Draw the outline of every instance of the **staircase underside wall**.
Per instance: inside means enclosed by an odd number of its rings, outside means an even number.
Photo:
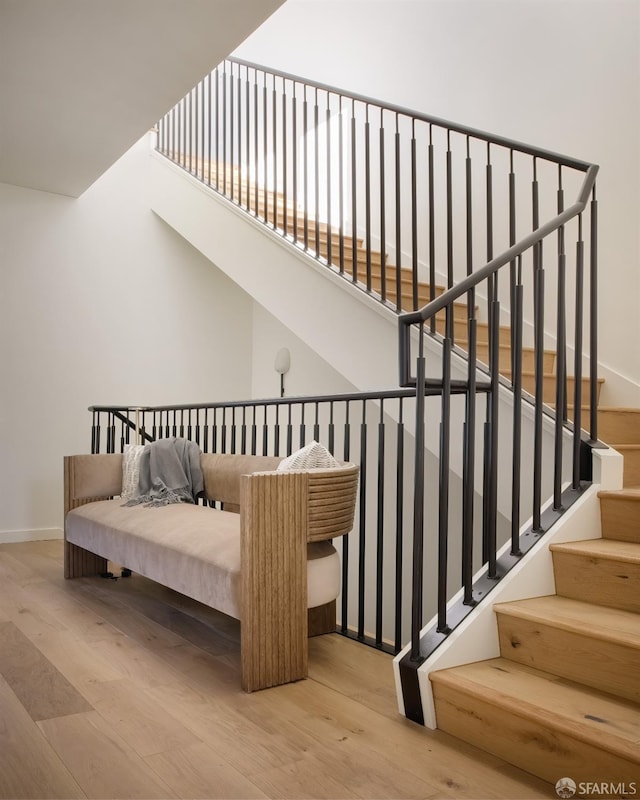
[[[161,157],[153,154],[155,161],[152,211],[189,242],[359,390],[398,388],[397,322],[391,314],[335,273],[283,242],[278,235],[184,173]],[[238,319],[238,327],[245,323]]]

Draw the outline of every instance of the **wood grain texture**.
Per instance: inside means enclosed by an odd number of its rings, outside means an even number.
[[[90,710],[90,705],[85,699],[66,679],[28,638],[11,622],[0,623],[0,673],[33,719],[40,720],[72,714]]]
[[[87,713],[42,721],[38,724],[43,735],[75,778],[88,798],[116,798],[163,799],[176,797],[167,784],[113,731],[108,723],[95,710]]]
[[[640,767],[640,719],[636,706],[504,659],[494,659],[431,674],[437,705],[439,727],[554,783],[560,776],[569,775],[576,781],[611,781],[614,774],[616,781],[636,781]]]
[[[62,541],[0,546],[0,561],[13,567],[17,580],[2,582],[3,604],[16,586],[29,592],[27,613],[19,613],[26,596],[11,604],[11,619],[34,618],[28,625],[30,640],[98,710],[34,722],[7,684],[0,677],[0,798],[115,797],[285,797],[318,798],[332,793],[381,798],[436,797],[475,800],[480,797],[513,800],[549,799],[552,789],[544,782],[440,731],[430,731],[408,722],[397,713],[391,657],[334,633],[309,640],[309,679],[247,695],[238,684],[238,652],[216,655],[197,646],[189,621],[170,612],[175,607],[208,627],[216,638],[220,614],[134,575],[131,584],[88,578],[65,582],[60,576],[63,558]],[[162,750],[142,757],[132,744],[137,726],[145,730],[138,747]],[[152,614],[149,624],[129,624],[130,616]],[[163,715],[162,735],[152,732],[157,715]],[[100,604],[109,606],[109,622],[99,617]],[[46,558],[57,559],[56,575],[46,567]],[[56,626],[42,623],[49,611],[55,613]],[[166,638],[159,632],[165,620],[171,627]],[[186,638],[176,643],[183,621]],[[167,602],[166,615],[155,604]]]
[[[65,526],[64,551],[65,555],[64,562],[64,572],[65,578],[72,578],[100,574],[107,571],[108,563],[106,559],[71,543],[66,540],[66,517],[69,511],[80,506],[93,501],[106,498],[102,497],[78,498],[76,488],[75,456],[64,456],[64,510]]]
[[[338,470],[329,470],[325,472],[312,472],[308,474],[307,525],[307,538],[310,542],[319,541],[341,536],[350,532],[353,526],[358,482],[358,468],[353,464]]]
[[[598,412],[598,435],[601,440],[609,444],[640,444],[640,408],[599,407]]]
[[[551,596],[494,605],[497,616],[500,650],[503,657],[639,703],[640,695],[640,615],[557,596]]]
[[[640,543],[640,488],[626,489],[619,491],[603,491],[599,493],[601,514],[602,534],[603,538],[608,538],[623,541]]]
[[[38,727],[4,679],[0,677],[0,798],[11,798],[12,800],[38,798],[65,799],[86,797],[70,771],[61,761],[52,747],[43,737]]]
[[[587,541],[551,545],[557,594],[564,596],[640,613],[640,545],[634,543],[622,542],[606,539],[595,539]]]
[[[241,639],[242,685],[246,692],[304,678],[307,674],[307,569],[306,562],[308,473],[284,472],[243,476],[241,486],[243,513],[241,517]]]

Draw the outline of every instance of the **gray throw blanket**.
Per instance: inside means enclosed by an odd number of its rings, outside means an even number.
[[[163,506],[168,504],[185,502],[193,504],[204,491],[204,485],[200,462],[200,449],[196,443],[180,438],[171,437],[153,442],[146,446],[140,458],[140,475],[137,495],[123,505],[128,506],[143,504],[149,507]]]

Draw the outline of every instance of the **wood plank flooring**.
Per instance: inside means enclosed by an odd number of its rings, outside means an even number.
[[[309,680],[250,694],[241,691],[239,676],[239,623],[137,575],[116,581],[85,578],[66,582],[62,576],[62,542],[50,541],[0,545],[0,798],[230,798],[510,798],[550,798],[550,785],[441,732],[431,732],[406,720],[397,713],[391,657],[334,634],[310,640]]]

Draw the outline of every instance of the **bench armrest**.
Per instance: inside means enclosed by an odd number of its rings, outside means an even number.
[[[304,678],[307,674],[307,542],[328,539],[348,533],[353,525],[358,472],[357,466],[349,465],[340,469],[258,473],[241,476],[241,629],[242,685],[247,692]]]

